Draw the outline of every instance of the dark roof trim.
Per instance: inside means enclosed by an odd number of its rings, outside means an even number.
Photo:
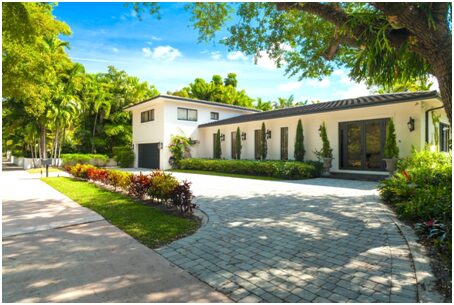
[[[200,128],[207,127],[231,124],[253,121],[273,119],[287,117],[317,113],[336,111],[365,107],[379,106],[398,103],[421,100],[431,98],[439,98],[437,91],[427,91],[423,92],[409,92],[366,96],[350,99],[337,100],[315,104],[294,107],[243,115],[222,120],[199,125]]]
[[[252,112],[262,112],[259,110],[245,107],[228,104],[216,102],[187,98],[169,95],[159,95],[157,96],[152,98],[138,103],[136,104],[125,107],[123,110],[126,110],[137,106],[151,101],[159,98],[163,98],[175,100],[180,101],[190,102],[209,105],[239,110],[244,110]]]

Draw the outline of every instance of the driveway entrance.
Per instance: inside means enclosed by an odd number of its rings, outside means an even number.
[[[208,223],[195,234],[157,250],[163,256],[236,301],[251,302],[345,302],[349,301],[366,302],[417,302],[416,281],[406,242],[388,215],[389,211],[380,203],[375,189],[376,183],[333,179],[315,179],[300,181],[270,181],[175,173],[178,178],[191,180],[197,202],[208,217]]]

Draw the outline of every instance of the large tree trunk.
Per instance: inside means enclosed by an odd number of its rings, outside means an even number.
[[[42,159],[47,159],[46,139],[47,129],[45,125],[41,125],[40,128],[40,138],[41,156]]]
[[[66,127],[64,127],[63,130],[62,135],[62,139],[60,143],[58,153],[57,158],[59,161],[61,157],[62,145],[64,144],[65,140]],[[58,166],[61,166],[61,164],[58,164]]]
[[[95,117],[92,133],[92,138],[91,143],[92,141],[91,153],[95,153],[95,136],[97,121],[98,114],[96,112]]]
[[[442,49],[438,55],[432,56],[432,60],[429,61],[431,65],[434,75],[437,79],[439,86],[440,93],[444,106],[444,108],[449,119],[450,124],[452,127],[452,112],[451,114],[452,106],[452,56],[451,52],[445,52],[444,53]]]
[[[52,165],[55,166],[57,162],[55,159],[57,158],[58,149],[59,141],[59,130],[58,126],[56,132],[55,136],[55,140],[53,150],[53,156]]]

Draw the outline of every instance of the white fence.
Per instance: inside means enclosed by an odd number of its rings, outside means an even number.
[[[25,170],[30,169],[35,167],[41,167],[41,160],[39,159],[35,159],[35,166],[34,166],[32,158],[16,157],[12,155],[11,155],[10,159],[12,163],[20,167],[23,167]],[[106,167],[115,167],[117,166],[117,162],[113,159],[109,159],[106,165]],[[60,159],[54,159],[54,160],[53,164],[57,164],[57,166],[61,166],[62,164],[62,160]]]

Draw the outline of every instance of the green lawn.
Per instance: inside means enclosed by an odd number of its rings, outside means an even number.
[[[150,248],[155,248],[192,233],[198,228],[199,224],[197,220],[185,218],[165,213],[159,209],[144,205],[127,196],[106,190],[87,182],[65,177],[54,177],[50,178],[42,178],[41,180],[67,196],[79,204],[92,210],[103,216],[108,221]]]
[[[41,171],[42,171],[44,175],[46,171],[47,170],[43,167],[39,168],[36,168],[28,169],[27,172],[33,174],[37,173],[41,173]],[[49,167],[49,172],[61,172],[61,170],[57,168],[51,167]]]
[[[169,170],[169,172],[185,173],[200,174],[206,175],[221,176],[239,178],[255,179],[260,180],[283,180],[275,177],[249,175],[241,174],[237,174],[218,172],[209,171],[197,170],[190,170],[176,169]]]

